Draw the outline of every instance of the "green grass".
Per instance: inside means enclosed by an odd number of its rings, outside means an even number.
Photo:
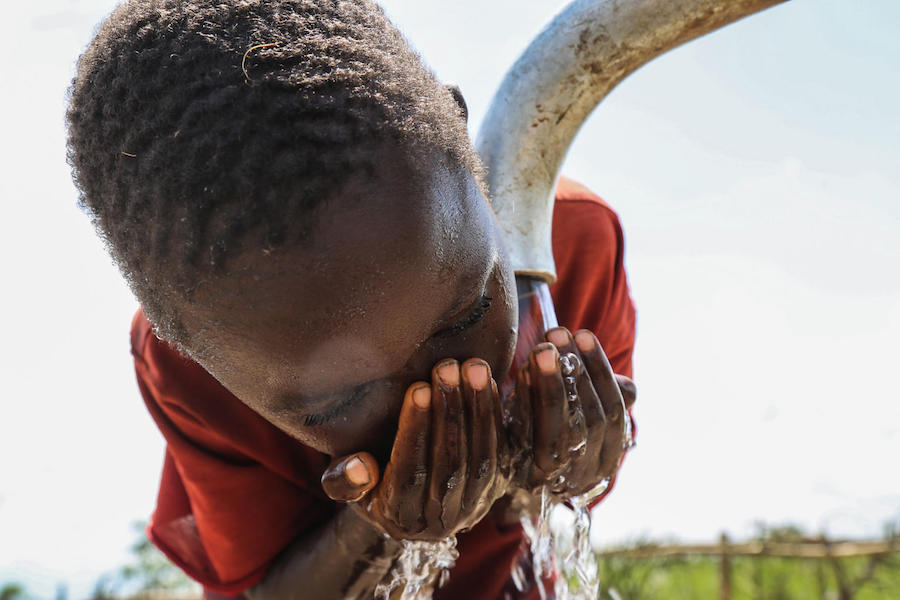
[[[615,598],[609,591],[614,590],[622,600],[719,599],[722,579],[719,558],[703,557],[636,560],[618,557],[603,557],[598,560],[602,584],[600,597],[604,599]],[[843,600],[832,563],[825,560],[749,557],[731,558],[731,600]],[[843,597],[848,600],[900,600],[900,552],[881,558],[868,577],[864,577],[871,568],[869,558],[851,558],[838,561],[847,582],[850,595]]]

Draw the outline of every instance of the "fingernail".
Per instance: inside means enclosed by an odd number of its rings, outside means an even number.
[[[420,409],[428,409],[431,401],[431,390],[429,386],[425,385],[417,388],[412,393],[412,398],[415,405]]]
[[[437,370],[438,377],[445,386],[452,387],[457,387],[460,381],[459,364],[455,361],[449,361],[439,366]]]
[[[370,480],[367,467],[359,457],[354,457],[345,464],[344,473],[346,478],[353,486],[362,486],[368,484]]]
[[[587,352],[593,350],[595,344],[594,335],[587,331],[580,331],[575,334],[575,341],[577,346],[580,351]]]
[[[487,387],[489,379],[487,365],[483,363],[472,363],[467,366],[467,378],[472,388],[476,391],[481,391]]]
[[[549,341],[559,348],[564,346],[569,343],[569,338],[567,332],[562,328],[557,328],[548,332],[547,336]]]
[[[555,349],[552,347],[540,351],[535,357],[538,367],[543,374],[552,374],[558,370],[558,354]]]

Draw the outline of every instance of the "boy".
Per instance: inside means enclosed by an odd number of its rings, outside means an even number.
[[[507,583],[523,534],[505,515],[508,498],[549,485],[563,498],[584,492],[615,473],[623,452],[624,425],[634,386],[612,370],[629,375],[634,315],[622,269],[621,231],[613,213],[594,196],[570,182],[560,184],[554,245],[561,281],[553,288],[561,319],[588,330],[553,329],[517,370],[516,392],[501,401],[495,382],[511,368],[517,322],[515,284],[481,180],[481,167],[466,135],[464,106],[452,92],[440,85],[377,6],[367,0],[194,0],[132,0],[115,9],[79,61],[68,114],[70,159],[83,202],[142,306],[132,325],[132,345],[141,393],[168,445],[158,504],[148,533],[156,545],[211,593],[267,598],[369,597],[399,553],[398,539],[436,540],[459,533],[460,558],[439,598],[497,598],[518,593]],[[572,354],[578,364],[575,390],[567,390],[559,369],[559,354]]]

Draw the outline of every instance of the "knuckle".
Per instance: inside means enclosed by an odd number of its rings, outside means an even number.
[[[492,460],[488,457],[484,457],[473,464],[473,467],[470,478],[473,483],[477,485],[487,480],[491,477],[493,471],[492,464]]]
[[[426,483],[428,473],[423,466],[419,468],[415,469],[406,476],[404,483],[404,487],[407,489],[412,489],[421,487]]]
[[[621,405],[621,401],[617,403],[612,403],[608,410],[605,411],[606,417],[606,421],[611,424],[618,424],[623,421],[623,417],[624,411]]]

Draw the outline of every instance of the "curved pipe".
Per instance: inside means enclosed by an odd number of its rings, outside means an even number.
[[[476,146],[487,167],[493,206],[501,225],[515,271],[553,283],[556,278],[551,246],[552,196],[557,175],[574,136],[593,109],[625,77],[655,57],[675,47],[784,0],[574,0],[543,29],[507,73],[493,99],[477,138]]]

